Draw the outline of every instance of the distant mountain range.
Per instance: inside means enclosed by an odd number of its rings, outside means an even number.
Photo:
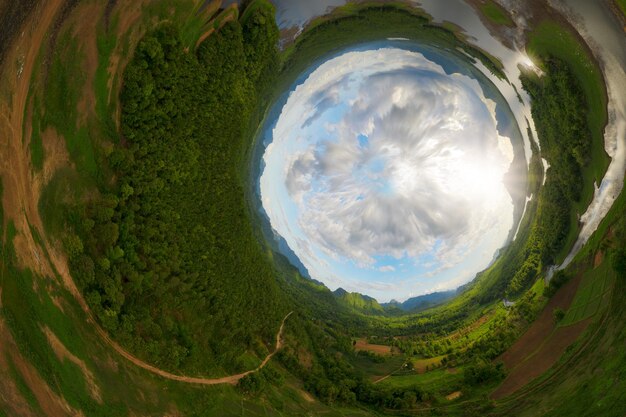
[[[356,292],[351,293],[341,288],[339,288],[332,292],[339,304],[343,305],[349,308],[365,314],[381,314],[385,312],[384,308],[373,298]]]
[[[450,291],[436,292],[432,293],[410,298],[401,303],[397,301],[393,300],[387,303],[380,304],[386,310],[387,310],[396,308],[406,312],[416,312],[441,304],[457,295],[457,290],[448,290]]]
[[[445,302],[458,294],[457,290],[452,290],[432,293],[411,298],[401,303],[397,301],[393,300],[387,303],[380,303],[374,298],[355,292],[348,292],[341,287],[332,292],[339,304],[361,313],[368,314],[375,314],[413,312],[418,312]]]

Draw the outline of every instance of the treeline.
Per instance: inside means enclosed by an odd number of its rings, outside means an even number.
[[[545,183],[539,195],[537,210],[537,220],[532,229],[522,254],[524,261],[516,272],[507,289],[508,295],[515,295],[527,288],[543,267],[555,262],[555,258],[562,249],[571,227],[570,220],[574,204],[580,200],[583,180],[583,168],[590,162],[591,134],[586,118],[588,107],[579,83],[568,66],[556,58],[551,57],[546,59],[546,74],[540,78],[529,74],[520,77],[524,87],[531,97],[533,118],[541,146],[541,153],[550,165]]]
[[[356,354],[353,349],[351,340],[347,335],[346,329],[341,327],[333,327],[295,316],[290,334],[291,338],[278,356],[283,366],[303,381],[305,388],[323,402],[330,404],[354,405],[358,403],[380,409],[411,409],[434,398],[433,394],[417,386],[398,388],[375,385],[350,363],[350,358]]]
[[[269,3],[257,1],[254,9],[239,21],[229,22],[200,45],[196,51],[185,51],[176,28],[164,24],[140,40],[124,75],[121,122],[122,139],[108,155],[108,162],[115,175],[110,186],[101,190],[102,195],[80,209],[79,227],[66,240],[72,270],[91,308],[105,329],[134,353],[160,367],[190,373],[236,371],[256,366],[249,352],[262,356],[272,349],[275,334],[287,308],[275,280],[273,267],[254,236],[244,197],[242,178],[239,172],[241,156],[247,146],[246,130],[263,88],[271,82],[276,73],[278,31],[274,18],[274,9]]]

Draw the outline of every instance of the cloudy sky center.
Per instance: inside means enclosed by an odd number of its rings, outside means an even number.
[[[485,97],[478,81],[462,74],[447,74],[441,66],[417,52],[396,48],[380,48],[368,50],[347,52],[322,64],[292,91],[279,116],[263,158],[265,165],[260,181],[262,204],[274,231],[284,239],[314,279],[320,280],[333,290],[339,287],[373,296],[380,301],[399,300],[434,291],[454,288],[468,281],[489,264],[497,250],[502,247],[513,224],[513,202],[502,181],[514,158],[511,140],[498,133],[494,102]]]

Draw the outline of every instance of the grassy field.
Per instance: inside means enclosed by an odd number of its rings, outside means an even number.
[[[391,387],[403,387],[418,386],[430,392],[443,396],[447,395],[454,391],[461,389],[464,386],[462,382],[463,378],[462,372],[451,373],[446,369],[438,369],[423,374],[393,375],[379,383]]]
[[[481,13],[494,24],[506,26],[514,26],[514,23],[511,18],[508,14],[506,10],[492,0],[486,0],[480,7]]]
[[[584,275],[575,297],[565,316],[559,323],[560,326],[565,326],[573,324],[585,319],[591,317],[599,312],[609,304],[612,288],[615,277],[609,261],[605,260],[596,268],[587,271]]]
[[[604,129],[608,119],[607,112],[607,98],[605,86],[601,71],[587,50],[571,32],[559,24],[549,21],[544,21],[530,33],[527,49],[529,55],[537,65],[542,66],[542,59],[550,55],[566,62],[580,82],[585,98],[590,110],[587,117],[592,136],[592,141],[590,161],[583,173],[586,182],[582,185],[582,196],[579,203],[575,206],[570,218],[570,230],[562,250],[557,259],[557,263],[561,262],[567,255],[579,232],[578,215],[584,212],[593,197],[594,189],[594,182],[599,184],[605,173],[610,161],[604,149]]]
[[[73,298],[60,283],[57,276],[44,277],[26,268],[18,267],[13,248],[14,229],[10,222],[3,245],[0,282],[2,305],[0,318],[6,321],[8,333],[17,343],[19,354],[30,363],[55,395],[61,396],[71,407],[79,409],[87,416],[161,415],[165,410],[172,415],[214,416],[374,416],[378,412],[338,405],[326,405],[303,393],[301,382],[289,376],[282,385],[271,386],[259,396],[243,396],[232,386],[194,387],[160,379],[135,368],[116,355],[94,330]],[[115,51],[129,53],[133,44],[126,39],[117,39],[110,33],[98,32],[98,67],[94,81],[96,115],[84,125],[77,123],[78,92],[85,83],[79,63],[66,65],[71,55],[82,56],[75,39],[61,36],[58,41],[61,53],[50,62],[51,79],[59,79],[59,83],[47,84],[44,97],[34,98],[33,133],[31,140],[31,158],[36,169],[40,169],[45,159],[40,132],[47,126],[52,126],[63,135],[76,170],[66,167],[58,171],[43,192],[39,206],[49,236],[60,235],[64,221],[61,203],[67,200],[77,200],[103,176],[97,164],[100,150],[91,144],[115,139],[115,112],[118,96],[109,94],[110,76],[115,89],[121,82],[119,75],[109,73],[108,64]],[[481,397],[489,387],[465,391],[462,368],[452,372],[442,368],[426,372],[391,376],[380,383],[389,388],[419,386],[433,394],[435,402],[446,404],[445,396],[457,390],[463,390],[463,398]],[[614,278],[606,260],[600,267],[588,273],[574,302],[563,323],[573,323],[597,312],[607,297]],[[471,341],[487,333],[493,320],[508,313],[498,301],[463,318],[460,322],[468,330],[461,336]],[[352,364],[370,378],[387,375],[400,368],[406,359],[398,354],[378,363],[357,355]],[[91,371],[102,396],[102,403],[93,397],[88,377],[74,361],[58,358],[43,328],[48,328],[68,351]],[[43,414],[33,390],[11,359],[9,375],[36,416]],[[607,401],[618,401],[617,388],[625,388],[621,379],[610,387],[603,386],[600,377],[591,375],[594,397],[600,399],[603,388],[608,391]],[[194,14],[184,10],[171,14],[169,2],[160,2],[152,12],[153,16],[172,16],[175,21]],[[622,374],[625,355],[619,352],[609,360],[606,370],[614,379]],[[623,346],[624,335],[619,333],[618,323],[612,323],[609,341],[603,339],[604,347]],[[202,27],[193,17],[187,17],[191,23],[182,32],[191,45]],[[440,357],[414,360],[416,368],[438,364]],[[438,34],[432,38],[449,42],[447,35]],[[282,375],[287,373],[277,364],[272,364]],[[448,415],[464,414],[464,410],[455,410]],[[113,17],[111,26],[115,29],[118,21]],[[458,346],[468,343],[459,337]],[[34,241],[42,241],[33,231]],[[407,325],[398,321],[398,328]],[[9,415],[0,409],[0,416]],[[581,399],[577,406],[585,406]]]
[[[515,415],[521,417],[537,416],[537,410],[543,410],[542,415],[546,417],[571,416],[589,416],[622,417],[625,411],[626,397],[626,380],[622,377],[626,371],[626,350],[622,349],[626,341],[626,306],[623,301],[626,282],[617,280],[607,303],[604,313],[596,315],[590,327],[573,346],[569,348],[554,367],[513,396],[497,403],[495,415]]]
[[[362,372],[365,377],[372,380],[376,380],[392,373],[401,368],[406,361],[404,355],[397,355],[385,358],[385,360],[381,362],[373,361],[365,356],[357,355],[350,361],[354,366]]]

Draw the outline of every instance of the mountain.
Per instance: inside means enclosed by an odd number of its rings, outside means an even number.
[[[380,304],[386,310],[392,310],[399,309],[403,311],[410,311],[414,312],[423,310],[442,303],[457,295],[457,290],[448,290],[450,291],[436,292],[407,299],[407,300],[401,303],[395,300],[389,301],[391,302]]]
[[[348,292],[342,288],[339,288],[332,292],[339,304],[361,313],[368,314],[377,314],[384,313],[384,309],[374,298],[354,292],[355,293]]]

